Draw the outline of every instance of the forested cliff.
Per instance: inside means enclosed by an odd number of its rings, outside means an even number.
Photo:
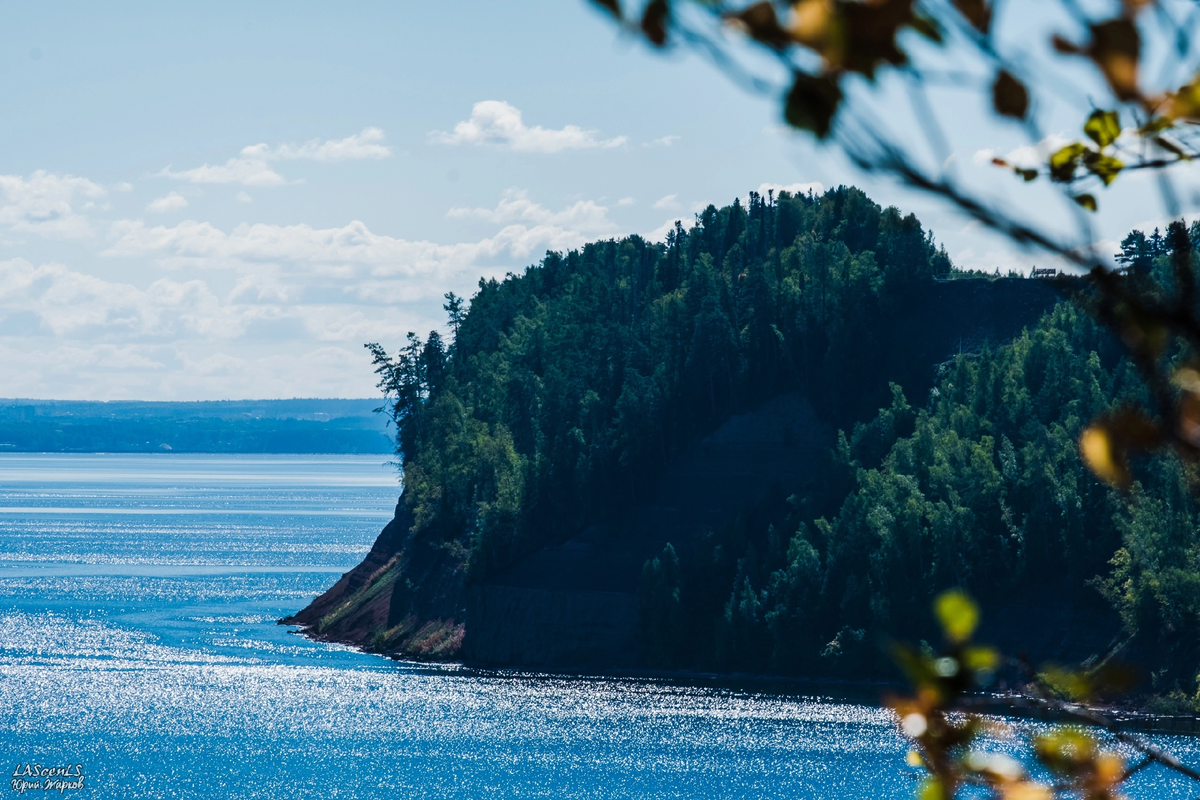
[[[395,356],[372,347],[397,428],[405,484],[396,515],[366,561],[294,619],[314,633],[397,654],[555,667],[659,667],[815,673],[876,672],[875,639],[879,633],[919,633],[929,597],[949,585],[965,586],[988,604],[1052,601],[1063,620],[1086,619],[1090,635],[1067,637],[1075,650],[1106,646],[1115,634],[1142,634],[1178,610],[1185,588],[1162,589],[1164,563],[1186,569],[1196,522],[1178,467],[1167,461],[1150,464],[1132,498],[1117,496],[1093,481],[1077,462],[1076,435],[1093,413],[1140,392],[1140,384],[1104,333],[1059,298],[1049,282],[1021,279],[987,280],[958,273],[914,216],[879,207],[856,189],[843,187],[819,196],[785,194],[703,211],[690,231],[678,225],[662,245],[631,237],[556,254],[503,281],[483,281],[469,305],[449,296],[451,338],[413,336]],[[1178,518],[1178,534],[1141,531],[1165,502]],[[1140,268],[1167,254],[1148,249]]]

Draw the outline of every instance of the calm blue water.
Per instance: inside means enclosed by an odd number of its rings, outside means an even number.
[[[86,786],[63,797],[216,798],[875,798],[912,796],[912,773],[903,763],[904,746],[887,715],[877,708],[824,698],[684,687],[657,682],[494,674],[406,665],[303,639],[274,621],[300,608],[359,560],[391,514],[398,490],[394,469],[374,456],[0,455],[0,766],[81,764]],[[1148,769],[1133,794],[1138,797],[1193,797],[1189,787]],[[1190,740],[1162,740],[1176,752],[1200,762],[1200,751]]]

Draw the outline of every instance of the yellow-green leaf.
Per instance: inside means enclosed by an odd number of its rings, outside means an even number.
[[[1170,116],[1159,116],[1151,118],[1138,129],[1138,133],[1142,135],[1151,135],[1156,134],[1174,127],[1174,119]]]
[[[929,777],[922,781],[918,788],[916,796],[918,800],[946,800],[946,794],[941,781],[934,777]]]
[[[1000,663],[1000,655],[994,648],[983,646],[973,646],[964,649],[962,659],[966,667],[974,671],[985,670],[996,670]]]
[[[788,32],[796,41],[819,52],[832,64],[840,63],[839,46],[836,41],[840,39],[840,23],[836,9],[830,0],[801,0],[793,5]]]
[[[1077,142],[1063,147],[1051,155],[1049,160],[1050,174],[1051,179],[1057,182],[1068,182],[1074,179],[1076,169],[1082,158],[1089,150],[1084,144]]]
[[[972,635],[979,622],[979,609],[972,599],[960,590],[949,590],[936,597],[934,608],[947,640],[954,643],[966,642]]]
[[[1112,183],[1125,165],[1120,160],[1110,156],[1092,152],[1088,152],[1083,160],[1088,171],[1100,178],[1106,186]]]
[[[1106,111],[1098,109],[1093,111],[1084,125],[1084,133],[1102,148],[1112,144],[1119,136],[1121,132],[1118,111]]]
[[[1098,204],[1095,196],[1089,193],[1085,193],[1072,196],[1072,199],[1080,206],[1090,211],[1094,212],[1098,209]]]
[[[1200,120],[1200,72],[1190,82],[1181,87],[1177,92],[1170,96],[1169,116],[1173,119],[1188,119],[1194,121]]]
[[[1076,772],[1081,765],[1089,763],[1094,758],[1097,749],[1095,740],[1084,731],[1072,728],[1057,728],[1046,734],[1038,736],[1034,739],[1034,750],[1039,760],[1054,773],[1066,777]]]
[[[1092,693],[1091,684],[1085,673],[1065,669],[1056,665],[1049,665],[1044,668],[1040,676],[1043,682],[1056,692],[1073,701],[1082,701],[1091,699]]]

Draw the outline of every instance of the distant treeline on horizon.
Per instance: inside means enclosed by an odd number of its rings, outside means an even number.
[[[387,454],[395,451],[386,416],[374,413],[380,401],[372,399],[307,399],[215,401],[96,401],[0,399],[0,452],[165,452],[220,453],[346,453]]]

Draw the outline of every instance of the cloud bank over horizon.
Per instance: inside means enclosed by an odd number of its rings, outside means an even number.
[[[576,199],[556,208],[537,202],[526,189],[510,188],[491,207],[453,206],[444,215],[487,234],[446,243],[390,235],[356,219],[328,228],[302,223],[241,222],[230,226],[192,217],[162,224],[123,214],[109,200],[134,188],[108,189],[90,179],[38,170],[28,176],[0,175],[0,234],[9,253],[21,251],[25,233],[83,248],[67,258],[42,260],[20,254],[0,260],[0,371],[9,396],[75,399],[175,399],[374,395],[376,389],[363,341],[401,341],[407,332],[446,328],[439,308],[445,291],[470,297],[481,279],[498,278],[539,260],[547,250],[563,251],[621,231],[605,203]],[[384,157],[377,144],[381,135],[242,150],[258,160],[341,160]],[[141,206],[142,213],[158,217],[193,210],[186,195],[171,191]]]

